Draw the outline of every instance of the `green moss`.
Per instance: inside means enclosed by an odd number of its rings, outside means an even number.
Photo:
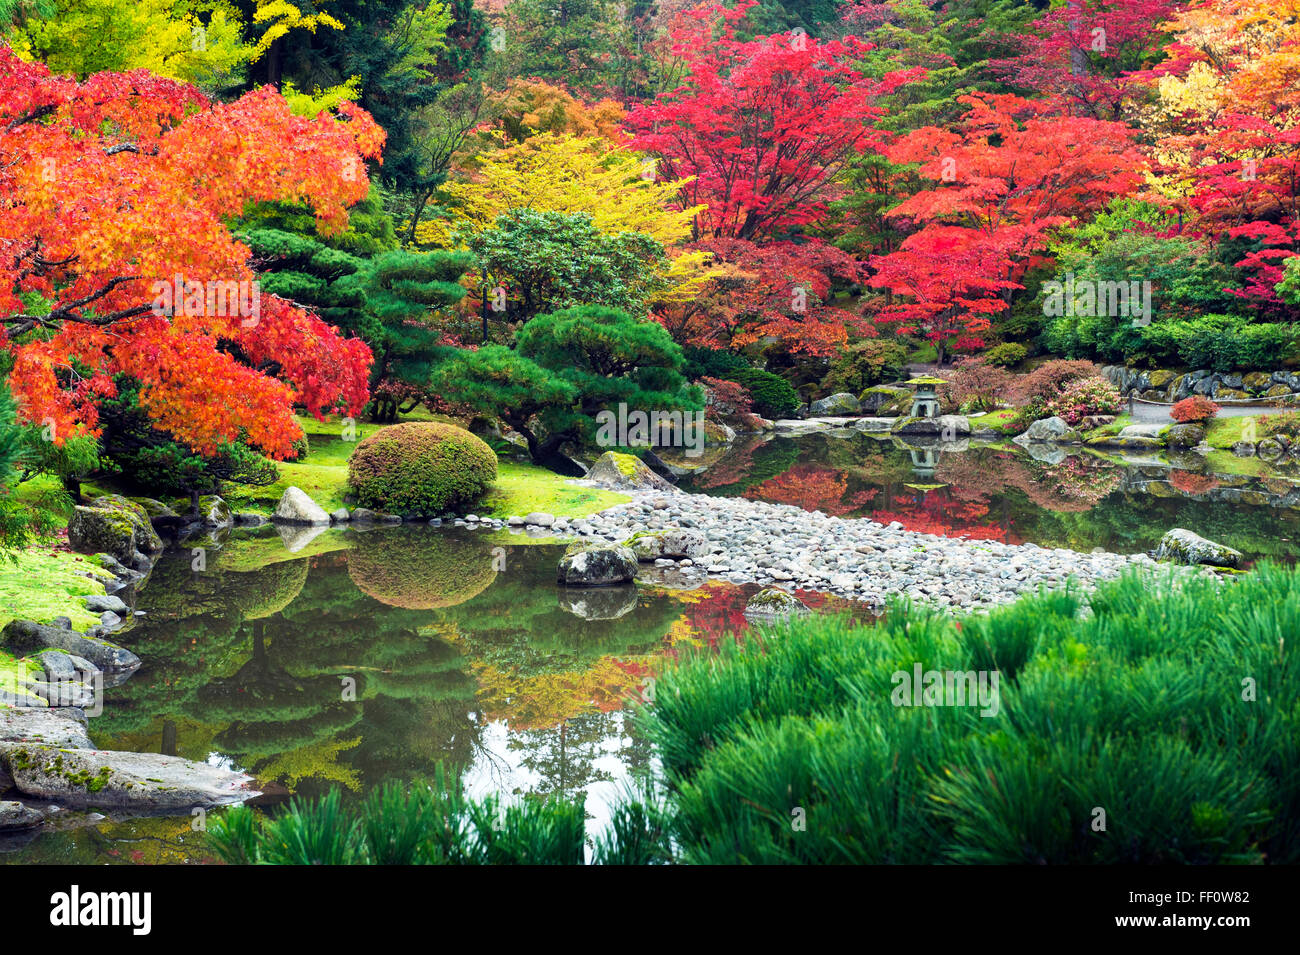
[[[1206,423],[1206,443],[1213,448],[1224,450],[1230,450],[1234,444],[1244,440],[1244,435],[1248,422],[1257,422],[1257,417],[1243,416],[1241,417],[1215,418]]]
[[[630,499],[627,495],[599,488],[584,487],[569,483],[570,479],[534,465],[502,460],[498,464],[497,482],[476,507],[476,513],[495,517],[522,516],[534,511],[540,511],[567,518],[587,516]]]
[[[630,477],[637,473],[640,461],[632,455],[611,452],[611,458],[624,476]]]
[[[14,619],[29,619],[41,623],[49,623],[59,616],[70,617],[74,629],[82,630],[99,623],[99,616],[86,610],[80,596],[105,593],[104,580],[112,579],[112,575],[87,555],[36,548],[16,555],[16,560],[0,559],[0,629]]]

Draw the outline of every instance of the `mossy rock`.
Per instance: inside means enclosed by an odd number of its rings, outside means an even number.
[[[758,592],[747,602],[744,612],[745,617],[775,618],[809,614],[809,608],[794,595],[777,588],[764,588]]]
[[[627,583],[635,579],[639,562],[631,549],[621,546],[578,542],[568,546],[557,567],[557,582],[568,586],[591,587],[608,586]]]
[[[586,479],[607,487],[623,490],[669,490],[673,489],[670,483],[650,469],[644,462],[632,455],[610,451],[601,455],[585,475]]]
[[[859,396],[859,400],[862,413],[870,416],[891,417],[906,415],[910,412],[913,400],[911,389],[880,385],[865,389]]]
[[[1237,550],[1208,540],[1187,529],[1175,528],[1166,533],[1162,539],[1156,552],[1157,559],[1170,560],[1183,564],[1238,568],[1243,560],[1243,555]]]
[[[1148,385],[1153,389],[1165,389],[1179,376],[1175,371],[1156,369],[1147,374]]]
[[[1247,389],[1253,392],[1258,392],[1269,388],[1273,381],[1271,373],[1257,371],[1248,373],[1243,376],[1243,386]]]
[[[140,504],[118,495],[105,495],[95,500],[91,506],[75,506],[69,520],[68,529],[69,543],[73,549],[83,553],[108,553],[125,565],[139,569],[164,548],[163,541],[153,527],[148,512]]]
[[[1231,388],[1219,388],[1213,397],[1217,400],[1239,400],[1252,398],[1251,394],[1243,390]]]

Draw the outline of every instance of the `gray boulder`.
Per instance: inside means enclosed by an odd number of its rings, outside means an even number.
[[[1200,564],[1223,567],[1238,568],[1244,558],[1240,551],[1208,540],[1187,529],[1175,528],[1165,534],[1156,551],[1156,559],[1167,559],[1183,564],[1196,565]]]
[[[762,618],[781,618],[811,613],[809,608],[794,595],[777,588],[764,588],[758,592],[747,602],[744,612],[745,617]]]
[[[85,605],[87,610],[97,613],[110,612],[121,615],[129,612],[129,607],[121,598],[111,595],[101,595],[93,594],[85,597]]]
[[[647,465],[635,456],[613,452],[604,452],[585,474],[586,479],[606,487],[618,490],[647,490],[676,491],[673,485],[650,469]]]
[[[44,819],[44,814],[19,802],[6,800],[0,802],[0,833],[18,831],[33,828],[40,825]]]
[[[155,754],[81,749],[62,749],[23,743],[0,745],[0,758],[18,791],[30,797],[53,800],[70,807],[114,807],[155,810],[181,809],[196,806],[222,806],[240,802],[259,794],[250,787],[254,780],[242,773],[177,757]]]
[[[37,654],[36,658],[43,668],[46,680],[51,682],[75,680],[81,676],[73,656],[61,650],[44,650]]]
[[[870,433],[881,433],[890,431],[895,419],[882,417],[862,417],[855,421],[853,426],[858,430]]]
[[[303,491],[295,486],[289,486],[283,494],[272,519],[277,524],[316,526],[330,526],[330,515]]]
[[[233,526],[234,520],[231,509],[224,499],[216,495],[207,495],[199,498],[198,505],[199,518],[204,527],[215,529],[227,529]]]
[[[707,541],[699,531],[677,528],[671,528],[660,531],[637,533],[622,544],[630,548],[639,561],[651,561],[661,558],[697,558],[707,552]]]
[[[19,655],[32,655],[48,649],[60,650],[84,658],[97,667],[104,670],[123,670],[139,668],[140,659],[130,651],[104,640],[61,628],[41,624],[28,620],[13,620],[0,633],[0,644]]]
[[[559,583],[570,586],[593,587],[626,583],[634,580],[639,562],[630,548],[613,545],[578,544],[569,545],[559,563],[557,577]]]
[[[62,749],[92,749],[93,745],[87,734],[87,722],[85,714],[75,709],[42,707],[37,709],[15,710],[0,710],[0,748],[12,743],[32,743]]]
[[[812,402],[809,407],[809,413],[813,416],[830,416],[857,415],[861,410],[861,405],[859,401],[853,394],[845,392],[834,394],[822,399]]]
[[[233,515],[234,525],[244,527],[261,527],[271,522],[265,515],[253,512],[237,512]]]
[[[531,512],[524,517],[525,525],[548,528],[554,526],[556,522],[556,518],[552,514],[545,512]]]
[[[1013,442],[1024,445],[1035,442],[1044,442],[1055,441],[1059,439],[1070,430],[1068,423],[1057,415],[1036,420],[1029,425],[1025,432],[1013,438]]]
[[[107,495],[96,499],[91,506],[75,506],[67,527],[69,543],[74,550],[85,553],[105,552],[125,566],[141,570],[146,569],[152,564],[152,558],[163,550],[164,544],[154,527],[146,510],[139,504],[117,495]]]
[[[351,521],[351,515],[347,508],[340,508],[329,513],[330,521],[337,523],[345,523]]]

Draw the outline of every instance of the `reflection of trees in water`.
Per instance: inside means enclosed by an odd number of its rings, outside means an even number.
[[[284,562],[249,572],[193,574],[184,558],[162,560],[140,601],[149,614],[132,634],[132,644],[145,659],[144,669],[110,696],[101,730],[136,738],[166,715],[180,726],[177,748],[183,755],[203,760],[214,747],[247,770],[293,786],[304,780],[371,786],[390,775],[406,779],[432,775],[438,762],[464,763],[472,754],[471,737],[478,731],[469,716],[476,687],[459,652],[434,628],[430,612],[391,608],[360,592],[349,578],[345,558],[327,555],[314,561],[309,573],[306,561]],[[355,700],[344,699],[344,676],[356,680]]]
[[[198,760],[217,752],[260,778],[311,796],[335,784],[363,791],[390,777],[406,781],[432,777],[439,762],[453,769],[493,759],[483,744],[483,729],[492,719],[505,719],[515,734],[534,731],[545,748],[550,733],[572,719],[592,720],[573,730],[583,742],[590,727],[610,726],[603,716],[619,709],[644,676],[648,655],[659,651],[681,605],[661,594],[643,593],[635,609],[619,620],[585,620],[561,608],[552,576],[558,548],[545,546],[513,548],[503,574],[492,572],[490,543],[439,536],[437,531],[395,533],[379,529],[354,541],[356,549],[270,564],[258,570],[193,573],[186,557],[165,557],[142,594],[141,607],[148,611],[131,640],[146,666],[110,698],[96,739],[129,741],[133,749],[169,749]],[[563,785],[583,776],[578,764],[590,748],[583,744],[563,750]],[[445,606],[452,579],[466,585],[464,603]],[[441,577],[425,579],[422,568],[433,551],[440,555]],[[356,681],[356,700],[343,698],[345,677]],[[431,540],[435,545],[419,553],[412,549]],[[427,609],[433,590],[440,608]],[[539,768],[552,757],[539,753]]]

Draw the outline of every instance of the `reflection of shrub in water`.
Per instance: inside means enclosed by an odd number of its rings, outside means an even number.
[[[936,474],[937,480],[954,486],[954,495],[969,500],[978,498],[984,500],[1003,493],[1010,487],[1020,489],[1034,504],[1051,511],[1083,512],[1089,510],[1119,486],[1123,472],[1103,459],[1090,457],[1072,457],[1056,466],[1028,462],[1018,456],[1003,452],[984,453],[968,452],[941,456]]]
[[[375,531],[361,537],[347,559],[349,576],[360,590],[384,604],[405,609],[434,609],[454,606],[478,596],[496,577],[491,550],[487,545],[433,531],[402,528],[388,531]]]
[[[255,572],[231,574],[225,578],[227,585],[237,589],[239,606],[246,620],[262,619],[283,611],[300,594],[307,579],[309,566],[305,559],[269,565]]]

